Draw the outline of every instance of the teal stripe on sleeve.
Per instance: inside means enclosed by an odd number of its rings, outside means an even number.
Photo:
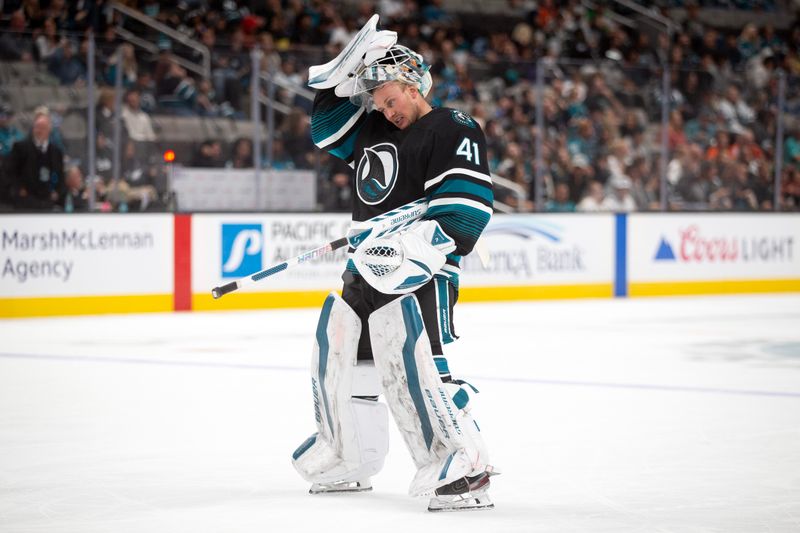
[[[489,186],[483,186],[470,181],[456,178],[450,178],[438,186],[429,199],[434,199],[441,194],[448,193],[454,194],[465,193],[478,197],[490,203],[493,202],[493,189]]]
[[[363,125],[363,123],[349,134],[344,143],[337,147],[329,151],[333,155],[341,159],[346,160],[352,157],[354,149],[355,141]]]

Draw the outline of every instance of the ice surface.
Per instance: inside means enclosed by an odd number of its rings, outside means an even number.
[[[317,310],[296,310],[91,317],[0,321],[0,530],[4,533],[45,532],[316,532],[632,532],[800,532],[800,295],[577,301],[500,304],[458,304],[455,329],[463,337],[447,352],[452,372],[482,390],[474,399],[474,411],[502,475],[493,479],[494,511],[438,515],[425,512],[426,502],[405,495],[414,469],[395,428],[385,470],[374,479],[374,493],[311,496],[291,466],[290,454],[314,429],[308,363]]]

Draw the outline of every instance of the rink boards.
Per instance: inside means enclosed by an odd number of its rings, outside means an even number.
[[[216,301],[210,296],[210,289],[264,268],[344,235],[349,223],[348,216],[327,214],[140,214],[0,215],[0,317],[318,306],[329,291],[338,289],[346,253],[341,250],[287,271]],[[475,253],[463,259],[459,301],[491,301],[560,298],[612,297],[800,291],[800,215],[794,214],[541,214],[495,215],[480,241],[485,262]]]

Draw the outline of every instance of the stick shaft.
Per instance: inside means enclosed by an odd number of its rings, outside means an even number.
[[[310,250],[292,258],[240,279],[212,289],[212,296],[216,299],[235,291],[245,285],[260,281],[266,278],[349,245],[356,247],[370,236],[378,237],[393,233],[413,223],[424,215],[427,211],[427,205],[424,200],[420,199],[368,220],[373,226],[357,234],[337,239],[317,248]]]

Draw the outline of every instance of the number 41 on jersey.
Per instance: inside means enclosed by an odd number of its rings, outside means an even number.
[[[464,137],[458,148],[457,147],[456,155],[464,156],[470,163],[474,163],[476,165],[480,165],[480,159],[478,146],[478,142],[471,142],[469,138]]]

